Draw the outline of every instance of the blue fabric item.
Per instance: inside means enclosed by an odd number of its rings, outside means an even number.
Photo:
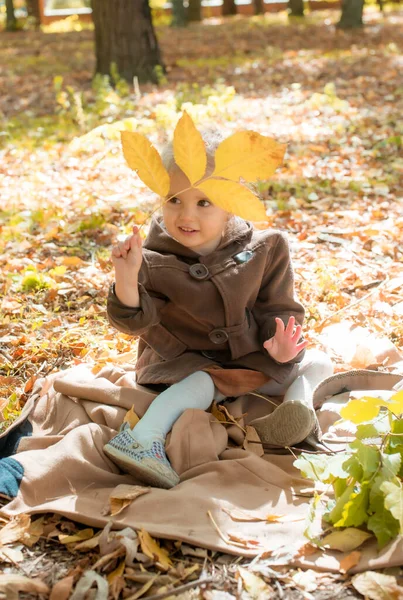
[[[19,462],[12,458],[5,458],[0,460],[0,493],[8,497],[13,498],[17,495],[24,472],[23,466]]]
[[[3,437],[0,440],[0,458],[8,457],[16,453],[19,443],[22,437],[28,437],[32,436],[32,430],[33,430],[31,422],[27,419],[14,429],[13,429]]]

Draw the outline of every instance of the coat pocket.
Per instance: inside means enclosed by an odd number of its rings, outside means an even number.
[[[187,350],[187,346],[170,332],[161,324],[153,326],[139,337],[160,356],[165,360],[176,358],[182,354]]]

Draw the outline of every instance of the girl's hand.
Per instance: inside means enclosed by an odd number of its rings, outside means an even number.
[[[134,225],[132,235],[127,237],[123,242],[120,242],[113,247],[112,252],[112,261],[115,269],[117,279],[120,275],[128,277],[137,277],[142,263],[142,243],[138,227]]]
[[[275,319],[277,325],[275,335],[264,343],[263,346],[274,360],[280,363],[286,363],[293,359],[309,344],[305,341],[298,343],[301,336],[302,328],[299,324],[295,328],[295,318],[291,316],[286,327],[280,318]]]

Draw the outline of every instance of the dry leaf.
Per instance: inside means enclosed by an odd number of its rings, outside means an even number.
[[[293,574],[291,578],[296,586],[301,589],[307,592],[312,592],[316,590],[318,586],[317,581],[318,573],[312,570],[313,569],[309,569],[304,571],[300,570]]]
[[[24,541],[25,538],[29,538],[29,529],[31,521],[30,516],[25,514],[21,514],[12,518],[5,526],[1,528],[0,533],[0,546],[5,546],[5,545],[19,541]]]
[[[121,138],[123,153],[129,167],[136,171],[141,180],[153,191],[160,196],[164,197],[168,194],[170,186],[170,179],[167,171],[158,152],[152,145],[146,137],[136,132],[122,131]]]
[[[28,531],[29,537],[25,536],[24,539],[24,544],[30,547],[34,545],[38,541],[40,537],[44,535],[44,521],[45,517],[43,516],[38,518],[30,524]]]
[[[255,548],[259,546],[260,546],[260,542],[256,540],[252,539],[248,539],[242,538],[237,535],[232,534],[228,532],[228,538],[231,542],[235,542],[238,546],[242,545],[246,548]]]
[[[273,591],[271,587],[267,584],[259,577],[253,573],[242,567],[238,567],[238,572],[242,579],[244,586],[249,595],[252,600],[269,600],[273,595]]]
[[[17,548],[9,547],[0,547],[0,561],[15,563],[23,562],[24,556],[21,550]]]
[[[264,516],[260,517],[251,513],[246,512],[239,509],[231,509],[223,508],[222,510],[230,516],[232,520],[242,522],[265,522],[270,523],[293,522],[304,521],[306,517],[301,515],[281,515],[271,514]]]
[[[149,492],[150,492],[150,488],[137,485],[133,485],[121,484],[116,487],[111,493],[109,497],[110,510],[110,514],[113,516],[121,512],[125,508],[133,502],[136,498]]]
[[[220,144],[215,153],[215,169],[213,175],[219,177],[223,177],[238,182],[240,178],[250,182],[269,179],[274,173],[278,166],[282,163],[286,149],[286,145],[279,143],[272,138],[265,136],[253,131],[240,131],[228,137]]]
[[[32,579],[23,575],[13,574],[0,574],[0,592],[4,592],[7,596],[8,592],[23,592],[47,595],[49,594],[49,587],[44,582],[39,579]]]
[[[193,121],[185,110],[176,127],[174,133],[173,145],[175,162],[187,177],[192,185],[203,177],[206,171],[207,159],[204,142],[200,133],[195,126]]]
[[[156,575],[150,579],[136,592],[132,595],[125,599],[128,600],[137,600],[137,599],[142,597],[154,584],[158,578],[160,576]]]
[[[360,546],[368,539],[373,536],[372,534],[353,527],[350,527],[343,530],[330,533],[321,540],[321,544],[324,546],[334,550],[339,550],[343,552],[350,552]]]
[[[92,528],[88,528],[82,530],[77,533],[72,535],[58,534],[59,542],[63,544],[67,544],[79,542],[90,539],[94,536],[94,532]]]
[[[75,552],[76,551],[86,551],[91,550],[97,547],[99,544],[102,533],[101,531],[100,533],[99,533],[93,537],[76,544],[74,547]]]
[[[351,582],[355,589],[369,600],[403,600],[403,588],[398,584],[396,579],[394,576],[382,574],[375,571],[367,571],[354,576],[353,575]]]
[[[123,576],[125,569],[125,560],[122,560],[119,564],[115,570],[108,574],[107,578],[110,588],[110,592],[115,600],[119,597],[122,590],[125,585],[125,581]]]
[[[70,599],[71,600],[85,600],[87,597],[87,593],[94,583],[96,583],[98,589],[96,595],[96,600],[108,600],[108,582],[96,572],[92,570],[86,571],[77,584],[74,592]]]
[[[80,257],[76,256],[63,256],[59,262],[63,265],[66,266],[73,267],[77,266],[81,266],[85,264],[83,260]]]
[[[69,575],[56,583],[53,587],[50,594],[49,600],[68,600],[70,596],[74,581],[74,575]]]
[[[165,549],[161,548],[157,541],[152,538],[145,530],[138,531],[138,536],[140,541],[142,552],[147,556],[155,561],[157,565],[164,570],[168,570],[172,565],[172,563],[169,557],[168,553]]]
[[[233,181],[214,179],[210,178],[197,185],[197,188],[204,192],[209,200],[215,205],[228,212],[247,220],[256,221],[262,221],[266,219],[266,210],[263,204],[253,192],[245,186],[239,183]]]
[[[340,565],[339,565],[341,573],[347,573],[348,571],[359,563],[361,556],[361,552],[357,551],[354,551],[340,561]]]
[[[248,451],[252,452],[258,456],[264,456],[264,450],[259,436],[255,428],[249,425],[246,425],[246,436],[243,444],[243,448]]]
[[[135,412],[133,406],[130,409],[126,414],[123,421],[124,423],[128,423],[131,429],[135,428],[134,427],[139,421],[140,420],[138,416]]]

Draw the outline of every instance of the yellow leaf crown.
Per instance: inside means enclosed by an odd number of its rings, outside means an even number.
[[[285,154],[286,146],[269,137],[250,130],[239,131],[222,141],[216,149],[214,157],[214,171],[206,176],[207,160],[205,145],[202,137],[188,113],[184,112],[177,124],[174,132],[173,145],[174,159],[176,164],[188,178],[192,188],[202,190],[211,202],[226,211],[252,221],[266,221],[266,213],[264,205],[259,199],[242,181],[251,183],[270,178],[281,163]],[[170,186],[170,177],[158,152],[144,135],[135,132],[121,131],[121,138],[124,157],[129,167],[136,171],[141,180],[153,191],[164,198],[168,195]]]

